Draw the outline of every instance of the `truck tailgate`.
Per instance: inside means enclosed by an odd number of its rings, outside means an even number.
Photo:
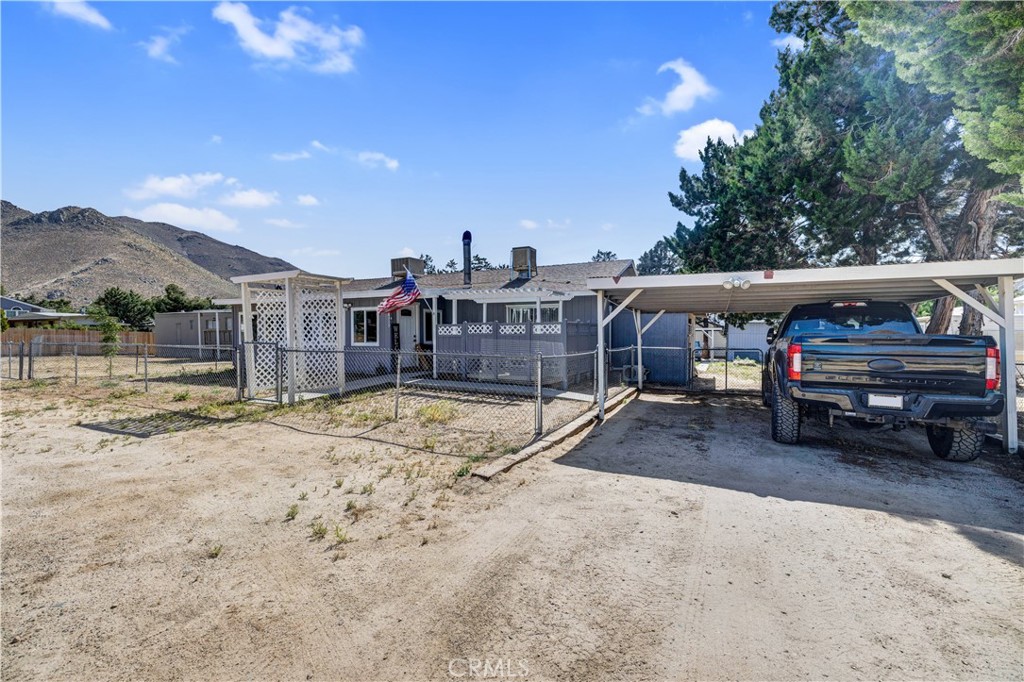
[[[802,368],[801,385],[808,388],[821,387],[852,386],[898,392],[945,393],[984,396],[985,392],[986,349],[995,342],[987,337],[938,336],[930,335],[865,335],[833,336],[802,336],[792,340],[802,345]]]

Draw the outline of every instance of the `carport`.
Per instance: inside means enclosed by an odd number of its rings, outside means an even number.
[[[605,328],[617,316],[628,309],[633,316],[637,331],[637,362],[641,378],[643,373],[643,334],[663,313],[784,313],[797,304],[819,301],[866,298],[895,301],[913,304],[951,294],[998,324],[1001,353],[1001,383],[1006,402],[1002,427],[1004,449],[1015,453],[1018,447],[1015,366],[1017,346],[1014,304],[1014,280],[1024,278],[1024,259],[999,259],[824,268],[602,278],[588,278],[588,288],[597,293],[598,351],[601,358],[605,356]],[[605,372],[599,372],[598,383],[599,418],[603,419],[607,389]],[[656,317],[642,327],[640,322],[640,313],[653,313]],[[997,299],[993,298],[986,289],[992,286],[998,286]],[[967,293],[973,289],[983,298],[981,303]]]

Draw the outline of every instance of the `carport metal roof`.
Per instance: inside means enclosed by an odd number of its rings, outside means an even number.
[[[642,290],[628,304],[629,309],[651,312],[719,313],[727,312],[781,313],[800,303],[841,299],[868,298],[914,303],[954,293],[944,283],[963,290],[996,285],[1000,276],[1008,276],[1015,279],[1024,277],[1024,259],[1002,259],[826,268],[606,278],[587,279],[588,289],[602,291],[611,302],[620,303],[637,291]],[[726,289],[724,283],[736,279],[741,285]],[[747,289],[742,288],[743,282],[750,282]]]
[[[834,300],[876,299],[914,303],[951,294],[996,322],[1000,330],[1002,391],[1006,402],[1003,418],[1004,448],[1013,453],[1018,447],[1016,408],[1014,279],[1024,278],[1024,258],[933,262],[866,266],[674,275],[589,278],[587,287],[597,293],[598,353],[603,357],[605,350],[605,326],[626,308],[633,312],[637,334],[638,386],[642,391],[642,360],[643,334],[664,313],[783,313],[798,304]],[[599,417],[603,419],[606,390],[604,372],[598,372]],[[640,312],[657,313],[645,326],[641,324]],[[986,287],[998,285],[998,302],[991,296]],[[981,303],[967,293],[972,289],[981,294]]]

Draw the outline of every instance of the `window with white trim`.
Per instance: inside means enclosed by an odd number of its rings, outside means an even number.
[[[378,334],[378,311],[374,308],[354,308],[351,313],[352,345],[379,345]]]
[[[519,324],[530,322],[537,322],[536,317],[537,308],[536,304],[515,304],[506,306],[506,323]],[[541,303],[541,323],[547,323],[551,322],[556,323],[559,321],[559,308],[558,303]]]

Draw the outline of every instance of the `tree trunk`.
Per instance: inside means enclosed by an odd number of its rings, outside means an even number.
[[[979,189],[971,188],[958,218],[957,232],[953,237],[953,250],[947,250],[924,195],[918,195],[918,206],[921,211],[925,230],[940,256],[945,253],[943,260],[966,260],[987,258],[991,254],[994,231],[994,207],[992,198],[1004,190],[1006,186],[1002,185],[993,188]],[[937,300],[926,333],[931,334],[945,334],[949,330],[953,309],[960,302],[954,296],[947,296]],[[965,304],[959,334],[974,335],[980,333],[982,315]]]

